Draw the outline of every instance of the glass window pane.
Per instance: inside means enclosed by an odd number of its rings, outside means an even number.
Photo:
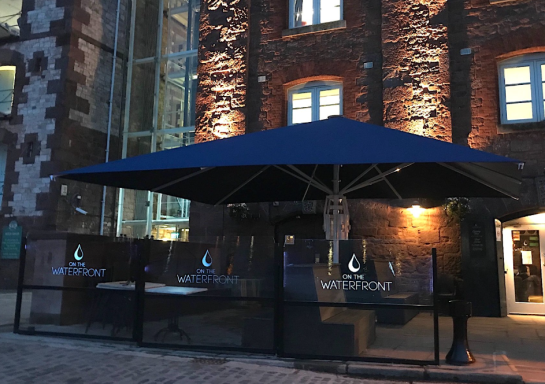
[[[305,108],[303,109],[297,109],[292,111],[292,124],[296,124],[310,122],[312,121],[312,112],[311,108]]]
[[[165,53],[167,54],[181,52],[197,48],[198,34],[191,32],[197,30],[193,27],[198,25],[199,0],[171,0],[169,4],[168,35],[168,45]]]
[[[512,232],[513,250],[513,267],[515,295],[516,302],[524,302],[543,303],[543,295],[540,252],[539,234],[539,230],[517,230]]]
[[[532,103],[517,103],[515,104],[507,104],[506,108],[507,112],[507,120],[517,120],[532,119],[533,117]]]
[[[294,0],[294,11],[293,9],[294,25],[295,27],[299,27],[307,25],[313,25],[313,0]]]
[[[153,116],[155,81],[155,63],[146,63],[133,66],[130,101],[129,132],[151,131],[153,124]]]
[[[138,59],[155,56],[157,42],[159,2],[155,0],[136,0],[136,15],[134,35],[134,59]]]
[[[292,105],[293,109],[304,108],[312,107],[311,106],[311,93],[309,92],[307,93],[296,93],[292,95]]]
[[[505,85],[514,84],[530,83],[530,66],[523,66],[521,67],[505,68],[504,71]]]
[[[0,69],[0,112],[6,115],[11,114],[13,95],[14,84],[15,76],[15,66],[2,66]]]
[[[527,101],[532,101],[531,87],[530,83],[525,85],[509,86],[506,87],[506,103],[512,102]]]
[[[541,67],[541,71],[542,81],[545,81],[545,64],[542,64]]]
[[[340,109],[339,105],[333,105],[329,106],[324,106],[320,107],[320,111],[319,115],[320,120],[326,119],[330,116],[336,115],[340,115]]]
[[[337,87],[336,89],[332,89],[328,90],[320,91],[320,106],[332,105],[341,103],[340,102],[340,91]]]
[[[320,18],[320,22],[323,23],[334,21],[341,20],[340,4],[341,0],[321,0]]]

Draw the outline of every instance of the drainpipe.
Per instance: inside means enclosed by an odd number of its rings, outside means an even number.
[[[112,63],[112,67],[111,84],[109,102],[108,118],[107,129],[107,141],[105,155],[105,164],[109,161],[110,146],[113,105],[114,90],[115,84],[116,61],[117,57],[117,50],[119,29],[120,11],[120,4],[121,0],[118,0],[117,4],[116,17],[116,22],[114,42],[114,47]],[[106,186],[103,186],[101,205],[100,228],[100,235],[104,235],[105,204],[106,202]]]

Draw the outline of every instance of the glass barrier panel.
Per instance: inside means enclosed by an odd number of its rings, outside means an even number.
[[[283,259],[284,263],[284,293],[286,301],[294,301],[371,303],[432,305],[432,268],[431,247],[428,256],[409,258],[403,248],[407,246],[378,239],[362,240],[341,240],[336,248],[334,241],[293,239],[284,245]]]
[[[49,290],[45,289],[33,290],[25,290],[23,294],[23,309],[28,307],[28,312],[22,311],[20,330],[24,332],[47,332],[64,333],[74,335],[87,335],[131,339],[135,310],[134,289],[101,289],[97,288],[82,291],[66,290]]]
[[[37,238],[29,238],[27,245],[24,285],[89,288],[95,288],[100,284],[115,283],[119,284],[130,281],[134,282],[137,269],[137,259],[144,249],[144,242],[137,242],[124,241],[121,237],[116,240],[106,237],[86,235],[55,233],[47,233]]]
[[[153,289],[146,292],[145,301],[145,310],[143,330],[143,341],[148,343],[175,344],[180,345],[224,347],[231,348],[243,348],[259,350],[273,350],[274,319],[272,303],[264,303],[244,301],[208,300],[183,299],[189,289],[169,287],[167,295],[160,294]],[[191,293],[196,296],[206,294],[206,291]]]
[[[158,287],[179,287],[204,289],[207,296],[251,297],[265,297],[272,298],[274,294],[274,255],[275,245],[272,238],[250,237],[224,237],[200,239],[192,237],[190,242],[172,241],[151,241],[150,256],[145,268],[146,282],[154,284]]]
[[[308,357],[351,358],[369,358],[432,361],[434,356],[433,312],[428,312],[415,309],[357,309],[353,308],[317,306],[313,307],[294,305],[285,306],[284,315],[284,350],[287,355],[303,355]]]

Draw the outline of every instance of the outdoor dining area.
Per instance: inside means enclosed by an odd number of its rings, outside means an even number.
[[[405,255],[395,252],[391,238],[350,239],[350,216],[347,201],[354,199],[384,199],[443,198],[457,196],[518,197],[521,164],[513,160],[445,142],[338,117],[325,120],[193,145],[65,172],[54,177],[124,188],[152,191],[212,205],[240,203],[324,200],[323,239],[310,239],[287,235],[279,237],[225,236],[200,238],[189,233],[189,242],[132,239],[73,234],[36,234],[28,240],[20,292],[32,292],[30,317],[18,325],[18,332],[63,334],[134,341],[141,345],[223,350],[240,350],[305,358],[366,359],[412,363],[439,363],[439,294],[437,258],[432,246],[423,254],[417,268],[401,261]],[[91,268],[104,271],[102,275],[84,275]]]

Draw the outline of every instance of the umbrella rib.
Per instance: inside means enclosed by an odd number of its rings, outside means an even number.
[[[415,163],[404,163],[397,166],[388,170],[389,171],[383,172],[379,176],[375,176],[351,188],[345,190],[343,194],[346,194],[354,191],[371,185],[381,181],[386,177],[393,173],[397,172],[401,170],[414,164]]]
[[[446,168],[463,175],[475,181],[501,193],[516,200],[519,200],[519,198],[506,191],[480,179],[462,170],[457,169],[454,167],[448,164],[444,163],[437,163],[440,165]]]
[[[302,198],[302,201],[304,201],[309,189],[311,184],[309,180],[309,183],[308,183],[304,194]],[[311,179],[314,179],[315,174],[318,166],[318,164],[316,164],[311,176]]]
[[[208,171],[215,168],[216,167],[205,167],[193,173],[177,179],[169,182],[167,183],[151,189],[151,192],[155,192],[161,189],[169,187],[180,182]]]
[[[396,195],[399,199],[402,199],[401,195],[400,195],[390,182],[386,177],[387,176],[382,176],[382,180],[385,181],[390,188]],[[375,165],[374,167],[380,175],[384,175],[383,174],[377,166]]]
[[[364,176],[372,169],[378,164],[373,164],[363,172],[354,179],[346,186],[340,191],[340,194],[343,195],[347,189],[348,189],[351,187]]]
[[[306,183],[310,182],[312,186],[328,194],[334,194],[331,190],[312,179],[309,179],[307,174],[306,176],[305,174],[306,178],[298,175],[287,170],[277,165],[274,165],[274,167],[284,172],[293,177]]]
[[[297,173],[302,177],[310,182],[312,182],[323,187],[324,188],[329,189],[328,187],[315,176],[314,177],[310,177],[304,172],[300,170],[300,169],[293,165],[287,165],[289,168]]]
[[[236,188],[227,195],[214,204],[216,206],[222,203],[226,200],[253,180],[260,175],[271,166],[269,165],[266,166],[262,168],[248,179],[242,184]]]

